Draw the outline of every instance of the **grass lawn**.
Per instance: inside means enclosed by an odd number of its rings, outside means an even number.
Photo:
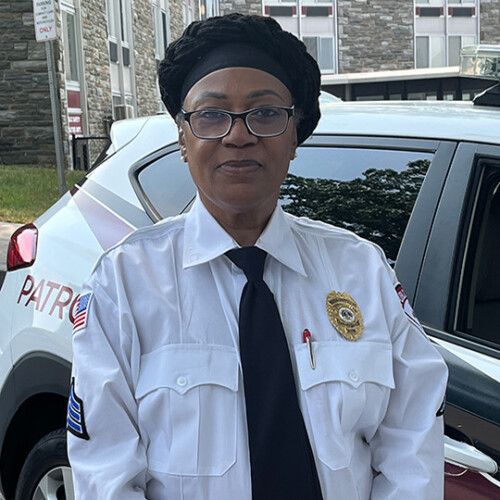
[[[26,223],[34,220],[59,199],[57,172],[55,168],[40,168],[24,166],[8,166],[0,165],[0,222],[11,222]],[[66,171],[65,174],[67,187],[70,188],[86,174],[82,171]]]

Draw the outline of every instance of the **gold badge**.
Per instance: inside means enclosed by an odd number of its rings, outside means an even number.
[[[346,292],[341,293],[333,291],[328,294],[326,302],[326,307],[329,318],[333,326],[337,330],[348,340],[355,341],[361,336],[363,329],[363,320],[360,309],[352,297]]]

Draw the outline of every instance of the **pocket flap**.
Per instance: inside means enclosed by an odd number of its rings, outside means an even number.
[[[392,349],[391,344],[371,342],[355,343],[349,344],[341,342],[313,342],[312,346],[316,364],[316,368],[313,370],[310,363],[309,350],[307,344],[300,344],[295,347],[300,383],[302,390],[306,390],[318,384],[329,382],[344,382],[358,388],[361,384],[368,382],[380,384],[394,389],[394,383],[392,361]]]
[[[184,394],[194,387],[205,385],[219,385],[236,392],[238,388],[238,361],[236,351],[231,347],[216,345],[177,344],[165,346],[141,357],[141,363],[136,393],[138,400],[158,388],[171,388],[180,394]]]

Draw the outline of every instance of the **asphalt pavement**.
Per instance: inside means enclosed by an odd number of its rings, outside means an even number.
[[[0,288],[3,282],[6,270],[6,262],[7,250],[9,241],[11,234],[22,224],[16,224],[0,222]]]

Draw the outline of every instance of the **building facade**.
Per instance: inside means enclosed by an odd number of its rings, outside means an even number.
[[[458,64],[460,50],[463,46],[477,43],[500,44],[500,0],[401,0],[397,2],[381,0],[263,0],[264,12],[276,18],[284,28],[301,38],[318,61],[323,73],[348,73],[453,66]]]
[[[199,17],[199,3],[194,0],[55,0],[58,38],[53,42],[61,113],[65,162],[68,167],[71,163],[71,136],[103,137],[109,134],[110,123],[119,119],[154,114],[163,110],[156,80],[157,66],[169,42],[180,35],[187,24]],[[32,1],[0,0],[0,164],[55,164],[53,129],[45,43],[36,43]]]
[[[457,65],[460,47],[473,43],[500,44],[500,0],[403,0],[396,2],[385,0],[56,0],[58,38],[54,42],[64,148],[67,166],[71,161],[71,136],[100,137],[108,136],[110,124],[115,120],[164,112],[156,80],[157,67],[169,42],[178,37],[191,21],[236,11],[244,13],[271,15],[286,29],[302,39],[325,75],[448,66]],[[54,164],[53,133],[45,45],[35,41],[32,1],[0,0],[0,164]]]
[[[479,43],[480,39],[480,20],[481,8],[486,4],[477,0],[416,0],[415,11],[415,64],[417,68],[454,66],[459,64],[460,50],[463,46]],[[485,16],[482,21],[488,25],[488,20]]]

